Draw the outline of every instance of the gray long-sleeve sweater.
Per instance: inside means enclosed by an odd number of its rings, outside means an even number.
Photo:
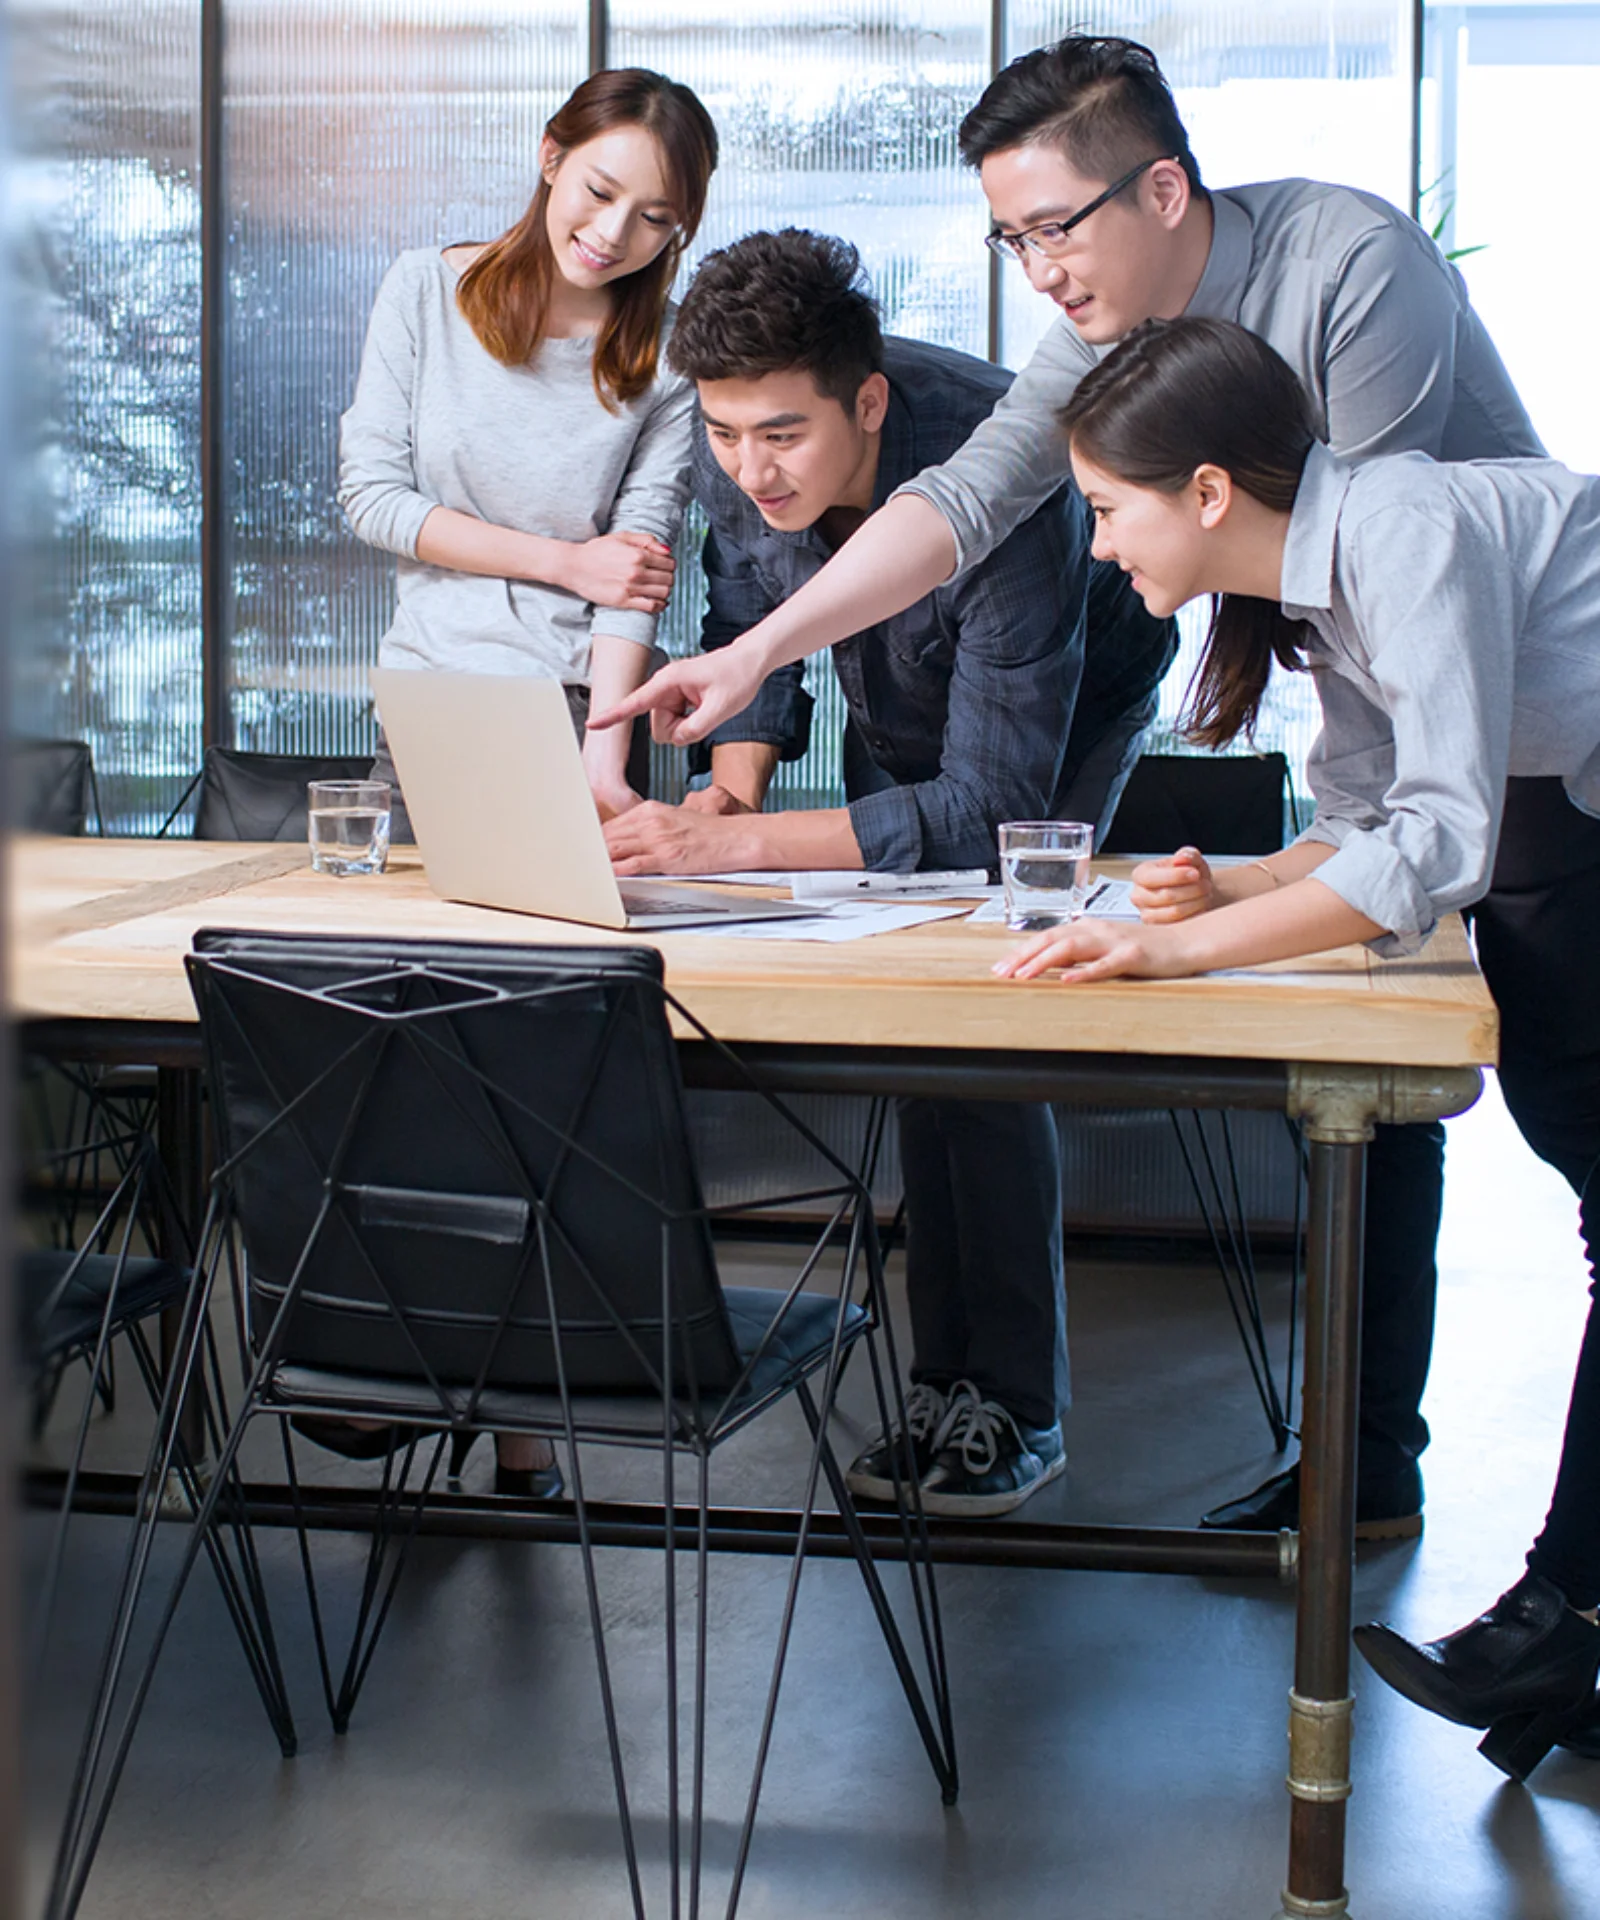
[[[659,379],[637,399],[609,412],[596,397],[591,370],[593,342],[587,338],[546,340],[524,367],[506,368],[483,349],[456,303],[457,273],[434,248],[402,253],[381,284],[368,330],[354,400],[342,419],[340,501],[358,538],[398,555],[398,607],[379,649],[384,666],[539,675],[587,685],[592,633],[614,634],[648,647],[654,639],[654,616],[595,606],[548,584],[475,575],[427,565],[415,557],[421,525],[435,505],[453,508],[490,523],[577,543],[610,531],[641,531],[674,543],[687,497],[695,391],[662,365]]]

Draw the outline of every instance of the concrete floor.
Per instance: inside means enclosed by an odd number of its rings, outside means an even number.
[[[940,1574],[963,1770],[960,1808],[944,1811],[851,1566],[821,1562],[808,1569],[742,1914],[843,1920],[1268,1920],[1281,1882],[1289,1807],[1282,1783],[1293,1603],[1274,1586],[1180,1578],[947,1569]],[[280,1761],[208,1577],[192,1583],[82,1910],[85,1920],[230,1920],[283,1915],[333,1920],[607,1920],[628,1910],[576,1552],[566,1549],[435,1541],[419,1548],[348,1737],[334,1739],[321,1706],[290,1539],[267,1535],[264,1550],[303,1743],[296,1760]],[[1461,1623],[1514,1580],[1548,1493],[1585,1297],[1569,1193],[1524,1150],[1494,1099],[1453,1125],[1425,1539],[1362,1554],[1356,1611],[1431,1634]],[[1519,1790],[1476,1756],[1473,1735],[1408,1707],[1357,1666],[1358,1716],[1348,1875],[1356,1920],[1591,1920],[1600,1913],[1600,1768],[1556,1754]],[[1213,1276],[1103,1264],[1070,1274],[1077,1403],[1069,1424],[1070,1471],[1028,1515],[1181,1524],[1276,1464]],[[776,1563],[727,1558],[713,1567],[712,1893],[730,1860],[784,1572]],[[602,1557],[602,1578],[648,1872],[664,1860],[659,1560],[620,1550]],[[34,1718],[30,1779],[39,1867],[45,1857],[119,1527],[81,1522]],[[797,1432],[783,1418],[728,1451],[722,1498],[790,1499]],[[353,1593],[355,1546],[328,1536],[321,1548],[335,1593]],[[608,1459],[612,1485],[641,1484]]]

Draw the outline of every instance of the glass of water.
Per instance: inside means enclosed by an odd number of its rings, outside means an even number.
[[[311,782],[308,787],[308,831],[312,867],[318,872],[339,875],[383,873],[389,852],[391,816],[391,786],[382,781],[346,781],[342,782]]]
[[[1001,870],[1005,896],[1007,925],[1014,930],[1032,932],[1064,924],[1080,914],[1086,897],[1093,840],[1093,825],[1079,822],[1041,821],[1001,823],[998,832]]]

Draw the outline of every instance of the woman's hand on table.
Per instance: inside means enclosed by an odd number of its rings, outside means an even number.
[[[569,545],[560,584],[596,606],[658,614],[665,606],[673,586],[675,563],[670,550],[652,535],[623,530]]]
[[[1217,887],[1208,862],[1197,848],[1185,846],[1163,860],[1143,861],[1131,874],[1131,897],[1144,922],[1154,925],[1170,924],[1210,910],[1220,903]]]
[[[1062,982],[1072,984],[1117,978],[1180,978],[1197,971],[1180,928],[1104,920],[1082,919],[1037,935],[993,966],[994,973],[1003,978],[1027,980],[1060,968]]]

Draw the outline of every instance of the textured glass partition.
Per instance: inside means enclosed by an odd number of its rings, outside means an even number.
[[[20,447],[14,471],[18,584],[13,630],[14,717],[21,732],[90,741],[108,823],[134,829],[157,825],[199,758],[201,708],[199,538],[199,205],[195,179],[199,72],[199,7],[190,0],[39,0],[11,9],[13,183]]]
[[[955,130],[989,75],[988,10],[964,0],[853,0],[826,6],[788,0],[686,0],[669,8],[653,0],[615,0],[610,12],[609,61],[657,68],[697,88],[712,113],[724,145],[696,255],[760,227],[804,226],[840,234],[859,246],[891,330],[985,356],[988,343],[986,220],[976,185],[959,163]],[[773,793],[789,804],[836,804],[844,708],[831,667],[824,658],[812,664],[809,684],[817,698],[811,754],[780,770]],[[677,654],[697,648],[701,589],[695,558],[701,532],[695,519],[682,546],[686,566],[662,642]],[[652,778],[657,793],[670,798],[682,779],[677,757],[657,752]]]
[[[587,9],[573,0],[322,0],[234,0],[227,10],[228,418],[233,600],[231,666],[236,744],[254,749],[353,751],[372,739],[366,675],[392,611],[393,560],[355,542],[335,501],[338,417],[349,402],[370,305],[383,271],[403,248],[492,237],[519,216],[530,195],[543,123],[585,72]]]

